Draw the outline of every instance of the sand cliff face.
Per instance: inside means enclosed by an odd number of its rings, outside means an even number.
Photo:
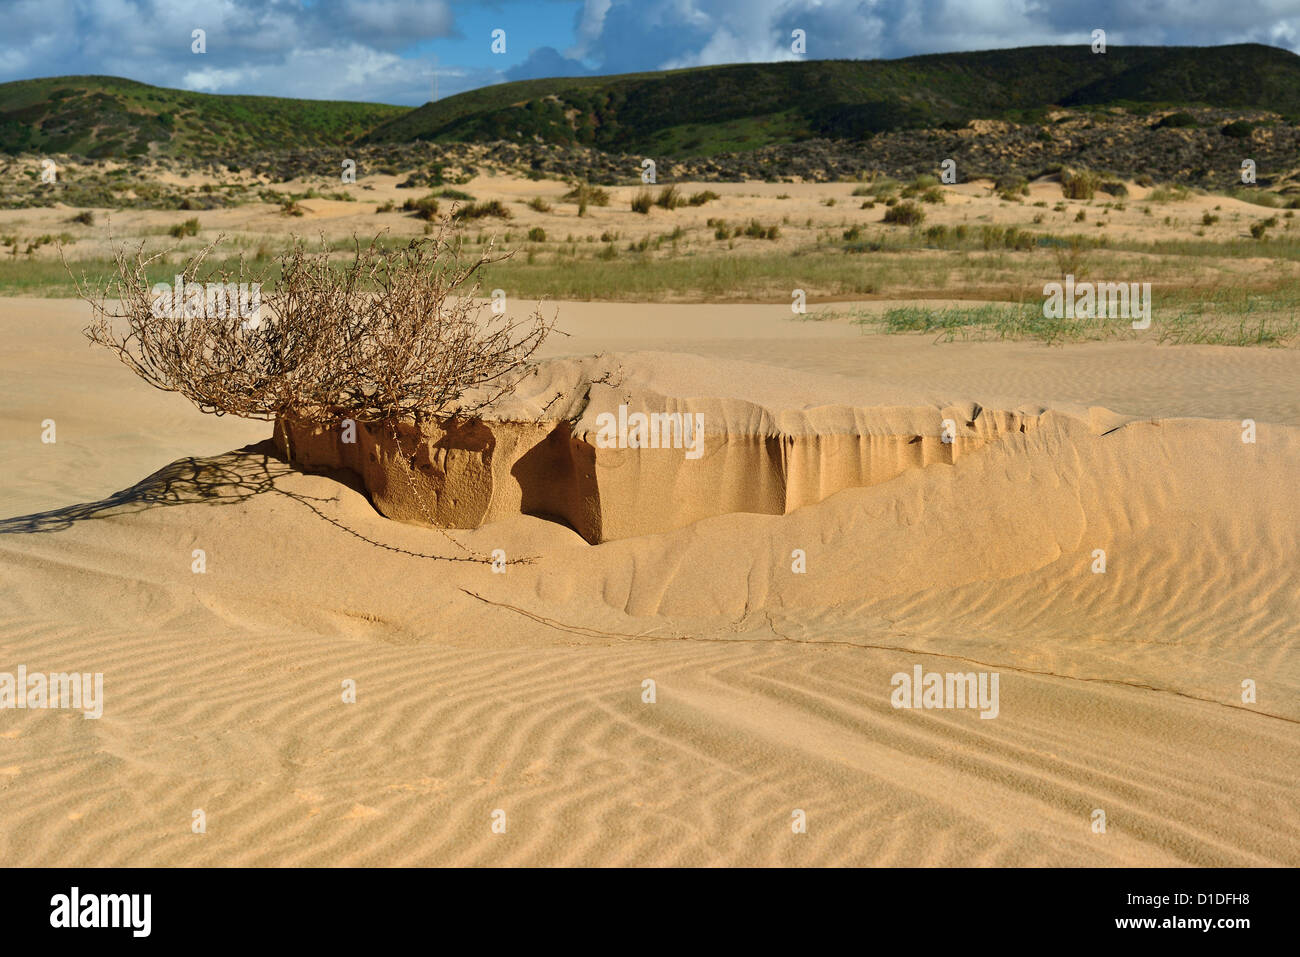
[[[358,475],[381,514],[399,521],[466,530],[522,513],[561,520],[591,543],[665,532],[709,517],[735,512],[781,515],[818,502],[847,488],[876,486],[910,470],[939,463],[950,464],[1006,434],[1033,432],[1046,415],[986,409],[970,402],[942,407],[828,405],[802,410],[773,410],[739,397],[688,397],[665,395],[640,384],[612,383],[595,358],[550,360],[490,418],[323,426],[281,421],[275,431],[277,444],[301,467],[347,469]]]
[[[274,432],[279,449],[286,450],[286,433],[294,464],[311,468],[344,468],[358,475],[380,513],[394,520],[447,528],[471,529],[515,513],[561,518],[592,542],[602,541],[600,509],[591,447],[570,434],[568,423],[497,420],[356,423],[354,442],[344,441],[344,429],[281,421]]]

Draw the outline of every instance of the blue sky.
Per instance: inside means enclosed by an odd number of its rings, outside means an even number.
[[[1266,43],[1300,53],[1300,0],[959,0],[501,0],[473,3],[456,0],[0,0],[0,81],[52,75],[96,73],[123,76],[158,85],[205,91],[419,104],[431,98],[435,68],[440,98],[484,85],[528,77],[640,71],[722,63],[788,60],[791,29],[807,32],[807,58],[891,58],[915,54],[1045,44],[1086,44],[1093,29],[1105,28],[1110,45]],[[193,53],[191,36],[194,29],[206,30],[206,53]],[[492,30],[505,30],[505,53],[492,53]]]

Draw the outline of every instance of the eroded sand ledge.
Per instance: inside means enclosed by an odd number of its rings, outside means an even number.
[[[800,409],[774,408],[749,396],[698,397],[664,393],[665,378],[643,375],[633,382],[612,371],[609,356],[547,361],[487,418],[467,421],[356,424],[355,442],[344,442],[342,429],[281,421],[275,439],[283,452],[287,430],[294,463],[310,468],[343,468],[359,476],[381,514],[400,521],[467,530],[520,513],[561,519],[591,543],[670,531],[704,518],[734,512],[785,514],[848,488],[877,485],[912,469],[955,461],[1008,433],[1029,433],[1061,412],[986,409],[971,401],[944,405],[823,405]],[[692,435],[673,436],[673,447],[608,447],[609,422],[618,420],[622,405],[624,421],[637,413],[678,415],[702,423],[702,447],[693,447]],[[1103,410],[1094,410],[1091,425],[1096,432],[1119,423]]]

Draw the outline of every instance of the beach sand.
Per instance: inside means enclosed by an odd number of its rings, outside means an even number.
[[[0,672],[103,672],[103,717],[66,710],[0,710],[0,861],[10,865],[1300,865],[1300,656],[1300,503],[1300,352],[1118,341],[1057,346],[1010,342],[935,344],[929,336],[866,336],[848,322],[791,322],[788,305],[558,304],[564,336],[548,341],[548,357],[591,355],[668,394],[815,417],[817,407],[1018,410],[1040,417],[1037,429],[1003,435],[952,462],[921,463],[878,485],[844,489],[784,514],[733,513],[593,546],[559,522],[524,514],[450,533],[384,519],[353,476],[294,472],[273,451],[270,424],[207,416],[147,386],[80,336],[88,310],[70,300],[0,300],[0,443],[7,474],[0,505]],[[892,676],[924,672],[999,674],[998,717],[985,721],[977,710],[894,708]],[[503,574],[470,557],[500,549],[511,563]],[[57,442],[41,442],[45,419],[55,420]],[[1255,421],[1255,442],[1242,442],[1243,419]]]

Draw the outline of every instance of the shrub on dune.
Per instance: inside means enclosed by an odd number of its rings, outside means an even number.
[[[887,223],[910,226],[921,224],[925,218],[925,213],[917,204],[911,201],[904,201],[896,204],[886,210],[883,221]]]
[[[498,200],[491,200],[480,203],[473,203],[456,209],[453,215],[454,220],[465,220],[492,217],[506,219],[512,218],[509,210]]]
[[[1101,178],[1096,174],[1087,170],[1077,170],[1066,168],[1061,171],[1060,176],[1063,193],[1066,199],[1083,200],[1089,200],[1093,198],[1096,191],[1101,186]]]
[[[208,288],[248,283],[260,289],[273,269],[280,274],[274,287],[258,296],[255,319],[238,310],[205,308],[201,299],[180,309],[163,307],[148,274],[164,254],[116,248],[114,273],[103,287],[90,288],[75,280],[80,297],[91,305],[94,319],[85,332],[90,341],[115,353],[123,363],[154,388],[182,395],[204,412],[249,418],[337,425],[344,417],[359,422],[391,422],[410,417],[472,416],[489,407],[517,383],[552,326],[536,311],[526,318],[483,317],[477,275],[483,267],[509,257],[486,253],[462,263],[452,223],[445,219],[436,234],[389,249],[376,239],[341,258],[326,248],[314,253],[297,241],[257,274],[241,258],[236,269],[204,267],[220,239],[200,251],[180,270],[186,292],[203,279]]]

